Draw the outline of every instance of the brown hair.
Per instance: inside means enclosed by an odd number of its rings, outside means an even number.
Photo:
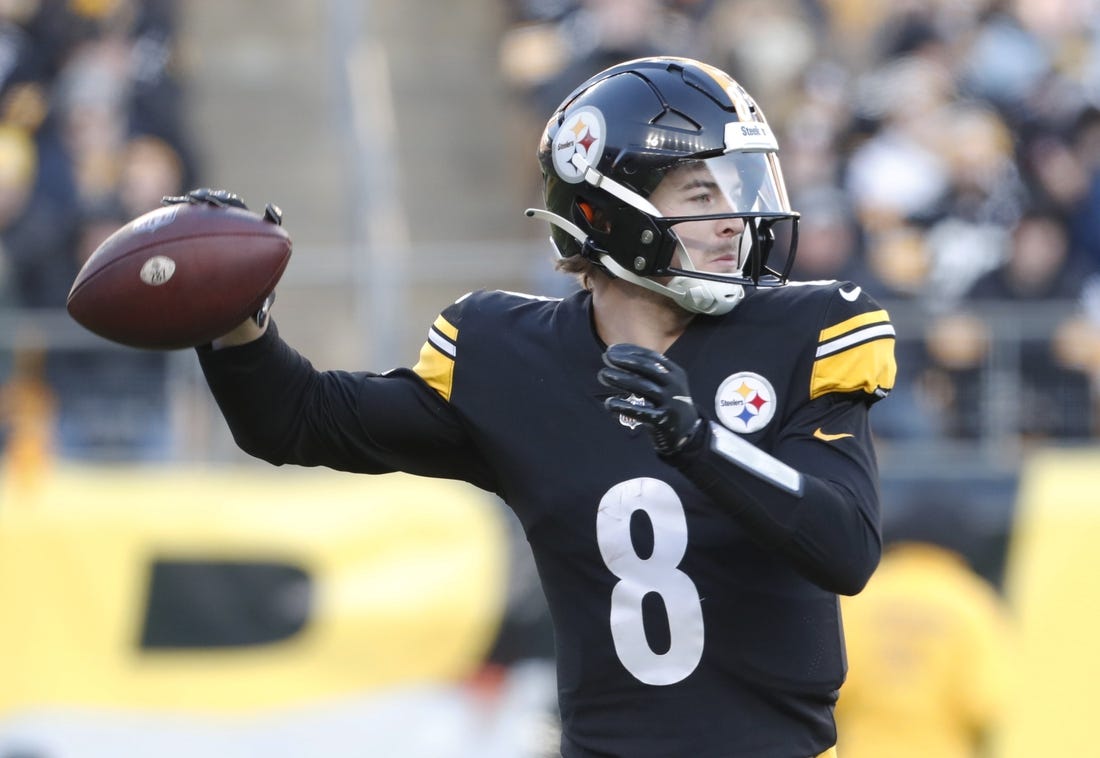
[[[584,289],[592,290],[592,279],[596,277],[609,277],[610,275],[605,269],[594,261],[582,255],[578,254],[566,257],[559,257],[554,265],[556,270],[565,273],[575,275]]]

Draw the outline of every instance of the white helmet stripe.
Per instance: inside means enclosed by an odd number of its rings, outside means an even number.
[[[655,206],[632,190],[602,174],[588,163],[578,152],[572,156],[571,162],[583,173],[585,182],[596,188],[602,189],[608,193],[638,210],[656,217],[662,217],[661,213]]]

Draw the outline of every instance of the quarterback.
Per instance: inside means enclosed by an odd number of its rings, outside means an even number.
[[[240,447],[267,461],[372,473],[396,471],[463,480],[500,496],[515,511],[530,543],[555,625],[563,757],[807,758],[835,755],[834,704],[846,670],[837,595],[859,593],[878,563],[881,547],[877,472],[868,411],[894,385],[894,331],[886,312],[853,282],[788,282],[797,243],[798,215],[789,206],[774,135],[755,101],[728,75],[706,64],[682,58],[646,58],[613,66],[580,85],[549,119],[539,147],[546,206],[527,213],[549,224],[562,269],[580,276],[584,287],[563,300],[489,290],[473,292],[445,308],[431,326],[416,365],[383,373],[319,371],[279,338],[274,322],[258,317],[198,351],[206,379]]]

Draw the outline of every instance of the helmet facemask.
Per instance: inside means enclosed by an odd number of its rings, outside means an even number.
[[[681,160],[658,172],[658,179],[646,196],[647,206],[639,209],[651,217],[662,235],[676,241],[677,254],[657,261],[651,269],[636,271],[649,276],[682,275],[712,281],[753,286],[774,286],[786,282],[793,260],[789,249],[795,239],[796,217],[789,209],[776,156],[774,152],[729,152],[715,157]],[[778,238],[783,244],[777,245],[777,230],[785,230]]]

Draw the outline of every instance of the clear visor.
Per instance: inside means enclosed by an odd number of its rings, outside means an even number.
[[[790,207],[776,154],[772,152],[731,152],[721,156],[679,164],[667,170],[647,198],[664,218],[679,218],[706,215],[735,214],[790,214]]]
[[[718,157],[683,163],[668,170],[648,198],[678,240],[677,249],[668,266],[667,273],[721,282],[743,282],[757,285],[784,282],[792,264],[795,247],[795,214],[791,212],[776,154],[771,152],[732,152]]]

